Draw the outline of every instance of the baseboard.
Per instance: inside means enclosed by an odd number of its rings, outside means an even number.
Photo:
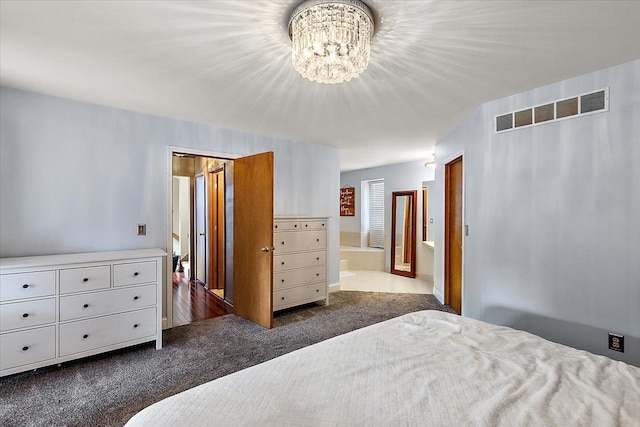
[[[163,317],[162,320],[162,329],[164,330],[168,329],[168,319],[167,317]]]
[[[329,293],[334,292],[336,292],[340,290],[340,283],[338,282],[339,283],[330,284],[329,287]]]
[[[433,294],[438,300],[441,304],[444,304],[444,296],[441,291],[434,286],[433,290]]]
[[[429,274],[418,274],[415,276],[419,279],[426,281],[433,282],[434,280],[434,276]]]

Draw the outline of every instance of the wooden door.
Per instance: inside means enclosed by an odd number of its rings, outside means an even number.
[[[212,171],[208,173],[209,187],[209,228],[210,232],[209,241],[209,271],[208,280],[209,289],[224,289],[225,273],[225,171],[224,167]]]
[[[462,301],[462,260],[463,218],[463,159],[462,156],[445,165],[445,287],[445,304],[450,305],[457,313],[461,313]]]
[[[207,245],[206,232],[206,227],[207,221],[205,215],[206,210],[205,207],[205,185],[204,176],[200,174],[195,176],[195,232],[196,230],[195,248],[196,254],[195,259],[196,263],[195,268],[195,279],[207,284],[206,277],[206,249]]]
[[[234,160],[234,217],[233,234],[234,238],[233,251],[233,290],[234,314],[269,328],[273,327],[273,283],[272,279],[273,263],[273,152],[268,152]]]

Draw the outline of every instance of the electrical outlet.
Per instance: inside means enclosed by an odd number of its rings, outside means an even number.
[[[140,236],[146,235],[146,224],[138,224],[137,227],[137,235]]]
[[[625,336],[612,333],[609,333],[608,336],[609,349],[612,350],[624,353],[624,337]]]

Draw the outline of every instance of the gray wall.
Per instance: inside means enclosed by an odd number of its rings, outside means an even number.
[[[246,155],[269,151],[275,152],[274,215],[305,215],[330,216],[328,235],[328,278],[330,283],[339,283],[339,219],[339,150],[330,147],[299,143],[201,124],[186,122],[3,87],[0,91],[0,257],[6,257],[159,247],[171,252],[167,246],[168,182],[168,145],[220,153]],[[136,237],[137,223],[147,223],[147,236]]]
[[[435,239],[435,292],[441,299],[443,290],[443,163],[464,151],[464,198],[465,220],[471,233],[464,241],[463,315],[530,331],[552,340],[640,365],[640,59],[632,62],[484,104],[437,145],[436,193],[433,200],[437,201]],[[596,91],[608,86],[610,90],[610,111],[497,134],[493,132],[494,116],[575,95]],[[626,335],[624,355],[607,349],[607,335],[609,331]]]
[[[417,274],[423,275],[429,278],[433,278],[433,262],[432,249],[424,246],[422,242],[422,181],[434,180],[434,170],[424,166],[427,159],[422,159],[415,161],[340,173],[340,187],[347,185],[355,187],[355,217],[340,217],[340,232],[361,233],[361,216],[362,212],[361,203],[361,182],[376,179],[384,179],[385,187],[385,267],[389,272],[390,264],[391,233],[390,235],[392,191],[416,190],[418,195],[417,206],[417,251],[416,268]]]

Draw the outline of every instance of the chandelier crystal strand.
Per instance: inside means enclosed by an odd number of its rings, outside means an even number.
[[[367,67],[370,56],[370,41],[373,31],[373,20],[369,8],[363,3],[357,0],[307,0],[295,9],[290,17],[289,30],[292,41],[292,60],[297,71],[304,77],[312,81],[330,84],[347,81],[358,76]]]

